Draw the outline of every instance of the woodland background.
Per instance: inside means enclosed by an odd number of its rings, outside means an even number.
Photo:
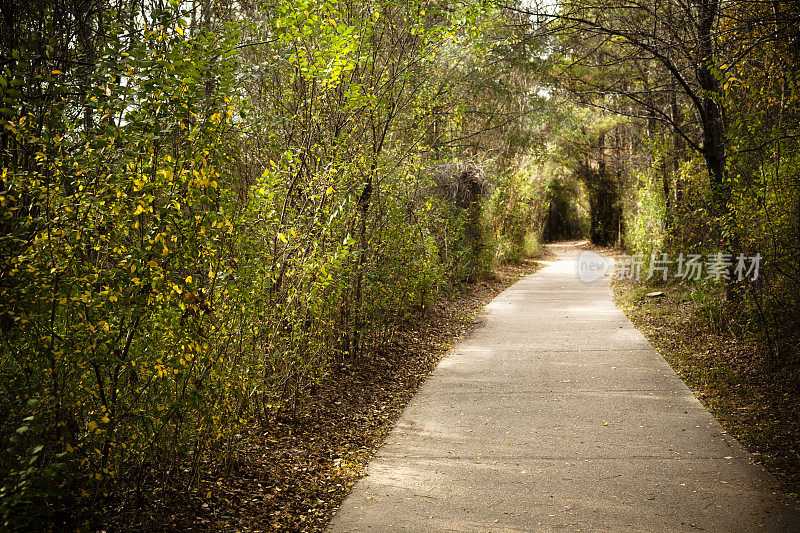
[[[293,415],[313,391],[343,368],[368,360],[393,340],[397,328],[467,282],[489,276],[496,265],[535,254],[546,240],[588,237],[598,245],[619,245],[649,261],[652,253],[763,254],[758,280],[703,279],[689,289],[716,330],[756,343],[767,367],[792,387],[800,388],[800,92],[800,10],[796,2],[743,0],[566,1],[559,4],[337,0],[321,1],[2,0],[0,11],[0,513],[6,528],[102,524],[104,511],[124,500],[141,506],[155,490],[196,491],[203,463],[223,464],[237,456],[241,428],[270,426]]]

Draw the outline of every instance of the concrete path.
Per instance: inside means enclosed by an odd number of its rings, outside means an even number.
[[[445,357],[407,407],[391,434],[331,523],[330,531],[615,531],[800,531],[798,514],[781,505],[773,492],[776,482],[707,412],[665,361],[614,305],[607,276],[588,284],[576,275],[576,259],[580,250],[573,245],[553,245],[558,258],[537,273],[522,279],[491,302],[481,315],[482,325]]]

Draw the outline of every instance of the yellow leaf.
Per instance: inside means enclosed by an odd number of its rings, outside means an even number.
[[[61,75],[64,73],[60,70],[56,69],[54,70],[52,70],[51,74],[54,75]]]
[[[175,29],[177,32],[178,33],[182,36],[184,35],[184,31],[183,30],[180,26],[176,26]]]
[[[334,191],[334,189],[333,188],[329,186],[327,189],[326,194],[328,195],[332,195]]]
[[[94,431],[97,427],[97,423],[93,421],[90,421],[87,426],[90,431]]]
[[[144,212],[144,209],[142,205],[140,204],[139,204],[133,214],[135,216],[140,214]]]
[[[280,240],[285,243],[288,243],[288,240],[285,234],[281,233],[279,233],[278,236],[279,240]]]
[[[186,283],[192,283],[193,277],[190,275],[185,278]]]

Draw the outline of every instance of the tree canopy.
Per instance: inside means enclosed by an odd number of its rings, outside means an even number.
[[[799,13],[792,1],[573,0],[538,7],[530,3],[321,0],[254,2],[191,0],[0,2],[0,421],[0,514],[6,528],[102,526],[104,509],[166,491],[196,490],[200,463],[222,464],[236,456],[241,428],[259,424],[266,432],[278,417],[289,417],[315,386],[340,369],[375,356],[405,322],[466,281],[488,275],[494,265],[534,253],[543,237],[587,236],[600,245],[622,244],[645,257],[661,252],[762,253],[766,259],[759,282],[723,282],[732,313],[770,349],[779,364],[797,364],[800,281],[800,203],[798,111]]]

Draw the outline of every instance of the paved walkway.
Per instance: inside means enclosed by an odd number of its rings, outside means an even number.
[[[407,407],[391,434],[331,523],[331,531],[615,531],[800,531],[799,516],[779,504],[773,492],[776,483],[701,405],[674,372],[614,304],[607,277],[585,284],[576,275],[577,248],[573,245],[553,245],[558,258],[537,273],[522,279],[491,302],[480,317],[482,325],[445,357]]]

